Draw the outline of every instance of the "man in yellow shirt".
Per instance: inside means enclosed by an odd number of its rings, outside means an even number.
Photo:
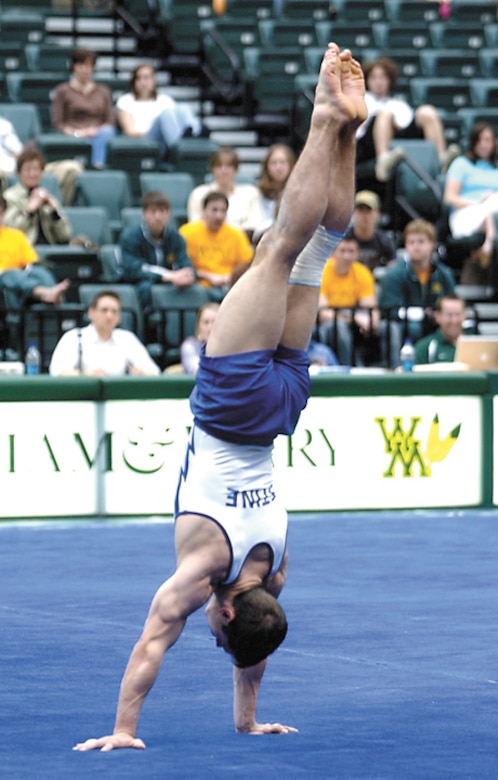
[[[21,308],[30,298],[45,303],[56,304],[61,302],[63,293],[69,286],[69,280],[65,280],[58,283],[50,271],[38,264],[38,256],[35,250],[21,230],[4,226],[3,221],[7,203],[0,194],[0,291],[6,294],[6,303],[9,308]]]
[[[245,232],[226,223],[228,200],[222,192],[210,192],[203,200],[202,220],[183,224],[179,229],[187,244],[187,253],[191,260],[200,284],[208,288],[211,300],[221,301],[230,286],[232,274],[236,268],[249,262],[253,255],[253,250]]]
[[[318,319],[320,326],[319,330],[320,340],[332,347],[342,365],[363,364],[366,342],[378,329],[379,317],[375,289],[375,281],[371,271],[360,261],[360,247],[358,241],[350,235],[342,240],[325,266],[321,282]]]

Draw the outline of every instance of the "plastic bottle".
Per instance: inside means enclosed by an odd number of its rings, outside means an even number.
[[[402,370],[405,372],[412,372],[415,360],[415,352],[413,344],[411,339],[407,338],[404,343],[400,351],[400,359]]]
[[[41,367],[41,355],[35,343],[30,343],[28,347],[25,358],[25,371],[27,375],[36,375],[40,373]]]

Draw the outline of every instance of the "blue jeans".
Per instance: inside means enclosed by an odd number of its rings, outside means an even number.
[[[110,139],[114,137],[117,133],[116,129],[110,125],[103,125],[94,137],[90,139],[92,150],[92,165],[95,167],[101,167],[106,163],[107,148],[107,144]]]
[[[7,302],[10,308],[22,308],[23,304],[31,295],[33,289],[39,286],[48,287],[52,287],[57,284],[56,279],[50,271],[38,264],[33,264],[25,269],[19,270],[6,270],[0,276],[0,289],[4,290],[7,294]]]
[[[191,108],[187,105],[182,105],[178,104],[173,108],[163,110],[160,115],[156,117],[150,128],[145,135],[159,144],[162,156],[183,137],[184,133],[191,127],[193,135],[198,135],[201,130],[201,125]]]

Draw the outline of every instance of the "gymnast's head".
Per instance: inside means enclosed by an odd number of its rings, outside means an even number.
[[[220,604],[216,596],[211,599],[206,609],[209,627],[218,645],[233,656],[236,666],[243,668],[255,665],[274,652],[284,639],[287,632],[287,619],[284,611],[276,599],[262,587],[258,586],[237,594],[230,605]]]

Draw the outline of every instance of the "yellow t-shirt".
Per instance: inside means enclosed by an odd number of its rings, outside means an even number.
[[[184,224],[179,229],[180,234],[184,237],[187,247],[187,252],[196,271],[222,275],[231,274],[237,266],[248,262],[252,259],[253,251],[249,240],[244,231],[224,223],[218,232],[209,231],[203,220]],[[200,284],[209,285],[206,281],[200,279]]]
[[[334,256],[327,261],[323,272],[320,292],[327,298],[329,306],[336,308],[342,308],[355,307],[363,298],[375,296],[375,280],[370,270],[362,262],[353,262],[347,273],[343,275],[336,273]]]
[[[13,270],[18,270],[23,268],[30,264],[37,262],[38,256],[35,250],[23,232],[15,228],[0,226],[0,271]]]

